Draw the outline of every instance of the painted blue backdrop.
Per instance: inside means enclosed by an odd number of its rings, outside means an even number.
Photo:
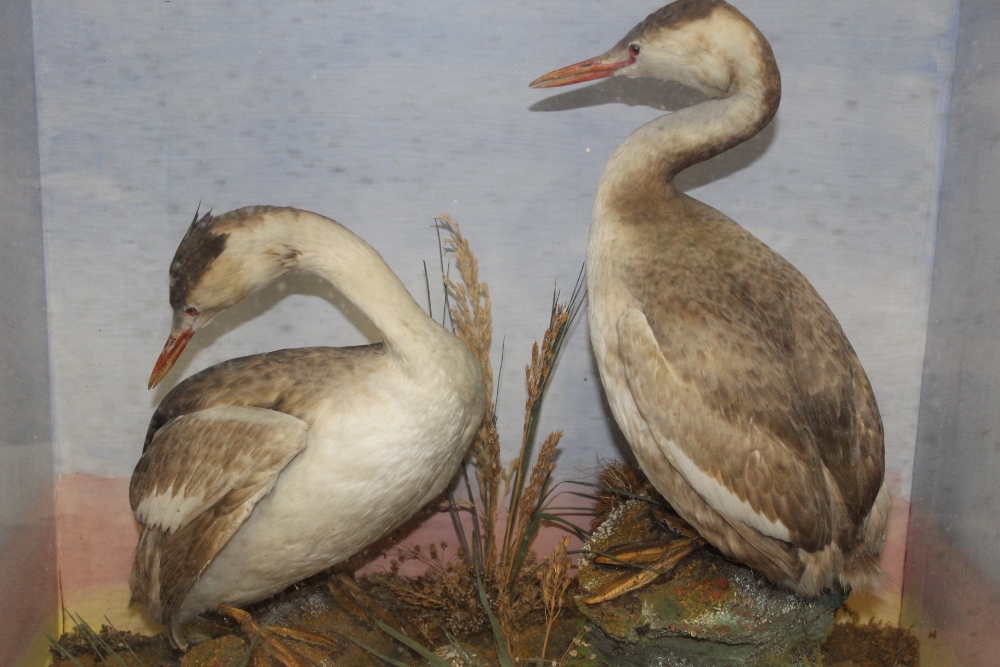
[[[54,415],[59,471],[127,477],[138,458],[149,414],[164,391],[146,392],[146,380],[169,328],[166,267],[198,204],[218,212],[249,204],[294,205],[339,219],[375,246],[421,302],[426,260],[436,285],[437,243],[431,217],[446,211],[462,222],[492,289],[497,347],[506,342],[499,423],[512,456],[520,434],[524,369],[531,343],[544,329],[554,285],[569,291],[583,260],[594,188],[610,152],[639,124],[698,97],[680,88],[618,79],[575,90],[531,91],[526,84],[544,72],[601,53],[659,4],[659,0],[608,2],[581,0],[466,2],[187,1],[37,0],[33,6]],[[783,74],[784,96],[776,121],[757,140],[681,177],[690,192],[733,217],[798,265],[838,314],[873,381],[886,423],[889,467],[898,476],[897,491],[908,497],[923,357],[944,125],[953,53],[956,1],[930,0],[816,2],[746,0],[737,4],[771,40]],[[288,279],[232,310],[203,332],[166,383],[228,357],[290,346],[363,343],[372,333],[349,309],[346,316],[317,296],[335,298],[317,280]],[[576,326],[547,398],[543,428],[566,430],[557,476],[577,477],[600,457],[618,456],[588,345],[585,316]]]

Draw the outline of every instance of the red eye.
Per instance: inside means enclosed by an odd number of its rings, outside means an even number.
[[[636,44],[632,44],[631,46],[630,44],[629,50],[633,56],[637,56],[640,52],[640,46]]]
[[[189,306],[185,308],[185,313],[190,316],[195,316],[199,315],[199,312],[197,308],[192,306]]]

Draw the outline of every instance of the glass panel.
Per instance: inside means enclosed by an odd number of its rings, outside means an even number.
[[[994,666],[1000,662],[1000,396],[1000,291],[997,287],[1000,270],[1000,84],[995,58],[1000,51],[1000,20],[994,0],[962,0],[947,141],[912,500],[911,529],[907,552],[902,626],[913,626],[923,644],[923,664],[945,667],[956,665]]]

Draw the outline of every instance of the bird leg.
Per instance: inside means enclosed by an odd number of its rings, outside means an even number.
[[[633,569],[605,583],[589,597],[583,601],[588,604],[594,604],[617,598],[627,593],[641,588],[651,583],[661,576],[669,574],[683,558],[705,545],[704,541],[692,526],[678,516],[653,507],[653,518],[655,522],[666,526],[682,537],[635,545],[630,545],[617,548],[606,554],[595,554],[593,563],[626,567]]]
[[[390,613],[387,609],[360,587],[352,576],[343,572],[338,572],[332,576],[327,585],[331,594],[342,608],[360,618],[366,618],[377,619],[394,628],[406,631],[400,621]]]
[[[218,605],[217,611],[235,620],[240,626],[244,634],[255,648],[259,648],[271,660],[285,667],[312,667],[313,662],[286,644],[288,639],[329,650],[337,649],[338,645],[331,639],[309,631],[284,626],[272,625],[260,626],[248,612],[228,605]],[[267,664],[255,650],[254,657],[254,664]]]
[[[658,508],[653,508],[653,519],[659,523],[664,524],[674,531],[684,537],[694,538],[699,536],[696,530],[688,523],[678,516]]]
[[[609,564],[639,568],[616,577],[605,584],[583,601],[589,605],[610,600],[648,585],[662,575],[670,573],[681,560],[704,545],[704,541],[696,535],[667,541],[627,547],[615,550],[607,555],[599,555],[594,559],[594,563]]]

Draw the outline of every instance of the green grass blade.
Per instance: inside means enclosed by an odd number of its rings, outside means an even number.
[[[77,667],[83,667],[82,663],[55,639],[46,633],[43,634],[52,646],[54,648],[61,653]]]
[[[270,617],[265,619],[263,623],[259,625],[259,631],[250,639],[247,650],[244,654],[239,667],[247,667],[249,664],[257,644],[264,631],[272,621]]]
[[[470,481],[467,473],[467,469],[463,466],[462,470],[463,478],[472,508],[472,522],[474,551],[471,555],[473,558],[474,570],[479,578],[484,576],[486,557],[485,550],[489,547],[488,540],[484,539],[479,520],[479,507],[475,500]]]
[[[481,603],[489,618],[497,649],[500,667],[514,667],[502,631],[500,624],[490,605],[486,591],[481,579],[477,580],[480,599]]]
[[[494,411],[493,422],[495,426],[497,419],[496,414],[499,404],[500,390],[505,359],[505,335],[501,341],[501,348],[500,359],[496,376],[494,396]]]
[[[423,265],[425,284],[427,294],[428,316],[433,320],[433,308],[431,295],[431,291],[427,266],[426,260],[424,260]]]
[[[123,633],[117,629],[107,616],[104,616],[105,620],[108,626],[114,633],[116,638],[120,640],[125,646],[128,651],[136,661],[137,665],[142,663],[141,662],[129,643],[125,638]]]
[[[423,657],[434,667],[451,667],[451,665],[445,660],[414,640],[401,631],[396,629],[381,621],[375,619],[375,622],[379,628]]]
[[[487,667],[475,656],[465,649],[451,633],[446,630],[445,631],[446,636],[450,643],[465,665],[472,667]]]
[[[591,536],[591,532],[586,530],[567,520],[557,515],[543,512],[538,514],[539,519],[561,524],[573,530],[576,535],[585,541]]]
[[[619,489],[605,486],[593,483],[579,481],[567,480],[565,483],[588,487],[609,492],[626,497],[643,501],[668,509],[672,508],[664,501]]]
[[[446,272],[444,258],[444,245],[441,236],[442,227],[452,231],[445,220],[440,218],[435,218],[435,226],[439,249],[439,258],[441,275],[446,278],[448,274]],[[445,326],[450,313],[450,298],[449,291],[444,280],[442,280],[442,286],[444,294],[443,310],[442,315],[442,326]],[[454,333],[454,324],[451,329]],[[449,264],[449,273],[450,271],[450,262]]]
[[[113,650],[109,644],[97,633],[95,633],[91,629],[94,639],[99,645],[105,653],[106,656],[114,657],[113,658],[114,663],[119,665],[122,667],[128,667],[128,663],[119,655],[117,651]],[[107,659],[105,659],[104,663],[108,663]]]
[[[530,545],[537,534],[541,521],[537,513],[533,513],[527,527],[524,532],[524,537],[518,547],[515,557],[512,569],[512,581],[508,583],[508,587],[513,583],[513,579],[516,579],[524,559],[526,556]]]
[[[571,506],[554,506],[548,505],[545,509],[550,512],[558,511],[566,513],[560,516],[589,516],[594,514],[594,511],[592,507]]]
[[[392,666],[393,667],[410,667],[405,663],[385,655],[377,650],[361,641],[347,635],[334,631],[333,632],[337,635],[355,644],[375,657]]]
[[[89,625],[81,616],[77,616],[67,611],[67,616],[77,625],[77,630],[81,632],[94,651],[97,656],[103,658],[103,662],[108,662],[108,658],[113,658],[113,662],[124,667],[128,667],[124,659],[115,652]]]
[[[449,513],[460,547],[466,555],[466,558],[470,560],[473,565],[477,564],[479,554],[470,550],[464,527],[461,522],[458,505],[450,486],[447,492]],[[465,467],[463,463],[462,470],[464,476],[465,471]],[[472,510],[475,511],[475,506]]]

